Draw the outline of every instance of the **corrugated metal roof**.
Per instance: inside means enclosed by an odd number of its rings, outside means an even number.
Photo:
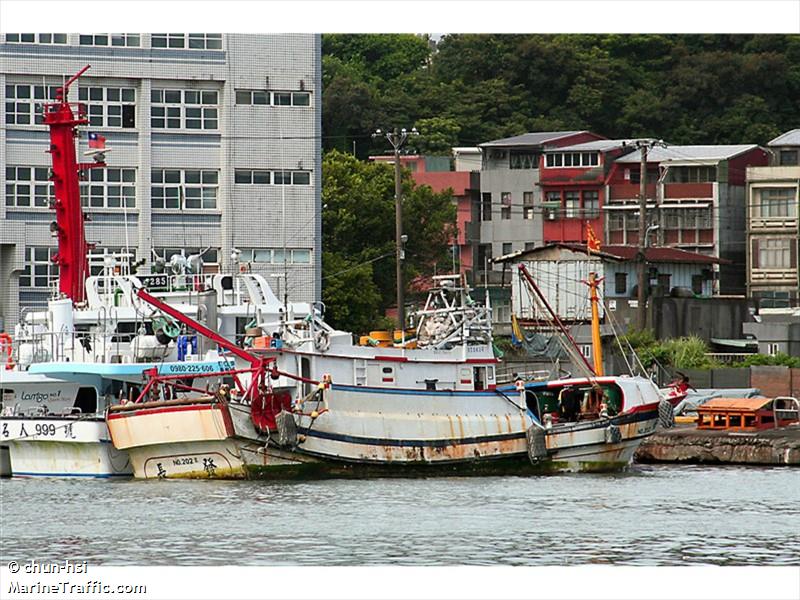
[[[586,244],[572,243],[558,243],[548,244],[534,249],[519,251],[493,259],[495,263],[510,262],[527,257],[549,248],[559,247],[597,257],[601,259],[624,262],[635,260],[639,249],[635,246],[617,245],[603,245],[600,252],[588,252]],[[651,247],[646,249],[645,256],[648,263],[672,263],[705,264],[727,263],[728,261],[711,256],[668,247]]]
[[[698,411],[717,410],[733,409],[740,410],[759,410],[772,402],[771,398],[715,398],[708,401],[698,407]]]
[[[665,147],[655,147],[648,152],[648,162],[662,163],[669,162],[691,162],[700,161],[715,162],[731,158],[748,151],[758,148],[754,143],[749,145],[672,145]],[[640,163],[641,150],[637,150],[632,153],[615,160],[619,163]]]
[[[537,146],[542,144],[569,136],[581,133],[587,133],[587,131],[569,131],[547,132],[533,132],[507,138],[495,140],[479,144],[479,147],[495,147],[518,146]]]
[[[768,142],[768,146],[789,146],[800,145],[800,128],[794,129],[784,133]]]

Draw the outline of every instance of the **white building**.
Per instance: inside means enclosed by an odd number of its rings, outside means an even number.
[[[86,131],[101,133],[112,150],[107,156],[108,169],[95,169],[81,186],[87,213],[87,241],[97,244],[97,253],[128,247],[147,263],[139,272],[148,272],[154,257],[208,250],[203,256],[206,270],[231,270],[233,249],[241,250],[240,260],[267,277],[277,293],[299,301],[319,300],[321,294],[320,207],[321,169],[321,42],[319,34],[263,35],[205,34],[6,34],[0,41],[0,88],[4,93],[5,121],[0,136],[0,160],[5,199],[0,205],[0,319],[10,331],[21,307],[44,304],[58,267],[49,260],[56,248],[48,227],[56,215],[50,210],[48,132],[41,122],[41,105],[67,77],[89,64],[92,68],[71,88],[70,100],[88,103],[90,120],[77,144],[79,156],[86,150]]]

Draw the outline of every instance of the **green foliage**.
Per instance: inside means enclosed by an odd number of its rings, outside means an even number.
[[[640,35],[594,34],[521,35],[457,34],[444,36],[434,49],[425,36],[369,34],[359,35],[323,35],[323,95],[325,148],[351,149],[355,139],[359,157],[385,150],[385,143],[368,136],[377,127],[407,127],[434,118],[448,123],[446,132],[437,128],[436,150],[456,137],[450,145],[471,145],[528,131],[588,129],[612,138],[652,135],[676,144],[764,143],[800,120],[800,35]]]
[[[457,145],[460,127],[454,118],[432,117],[427,119],[421,119],[417,121],[416,126],[420,134],[419,138],[413,141],[418,153],[426,155],[450,155],[452,148]]]
[[[384,311],[395,302],[395,212],[393,167],[383,163],[362,161],[349,154],[334,150],[324,154],[322,200],[328,206],[323,212],[323,296],[331,325],[361,334],[385,326]],[[408,238],[404,275],[407,282],[419,274],[430,275],[437,264],[448,265],[449,241],[455,232],[455,209],[450,192],[434,193],[429,186],[415,186],[409,172],[404,171],[402,178],[405,229]]]
[[[649,367],[656,363],[664,367],[671,367],[675,369],[709,369],[719,366],[717,362],[706,355],[711,351],[705,341],[696,336],[683,337],[660,341],[655,338],[652,330],[631,330],[622,338],[623,348],[630,344],[644,365]]]
[[[735,364],[734,366],[739,367],[762,366],[785,366],[793,368],[800,368],[800,357],[794,357],[782,352],[775,355],[754,354]]]

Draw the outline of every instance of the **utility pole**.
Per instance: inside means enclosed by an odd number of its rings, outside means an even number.
[[[635,142],[640,151],[640,180],[639,205],[638,251],[637,255],[638,271],[638,300],[637,304],[638,328],[642,331],[646,326],[646,311],[648,272],[646,257],[647,239],[649,231],[647,219],[647,195],[646,184],[648,151],[657,145],[664,145],[661,140],[642,139]]]
[[[400,150],[410,134],[415,137],[420,133],[414,128],[409,132],[404,128],[399,130],[395,128],[390,132],[383,133],[379,128],[372,135],[373,139],[384,135],[394,149],[395,199],[396,261],[397,309],[398,330],[405,331],[404,286],[402,272],[402,262],[404,258],[404,244],[408,237],[403,234],[402,184],[401,179]]]

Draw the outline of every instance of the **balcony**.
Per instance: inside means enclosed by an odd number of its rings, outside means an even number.
[[[683,198],[692,199],[707,198],[711,199],[714,198],[714,183],[668,183],[664,185],[664,198],[677,199]]]

